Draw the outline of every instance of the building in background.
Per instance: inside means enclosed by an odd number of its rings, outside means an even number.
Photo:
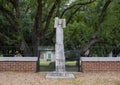
[[[53,51],[55,51],[54,48],[55,47],[49,46],[39,46],[38,50],[40,51],[40,61],[55,61],[55,52]]]

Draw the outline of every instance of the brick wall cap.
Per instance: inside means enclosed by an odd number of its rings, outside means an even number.
[[[0,61],[37,61],[38,58],[36,57],[0,57]]]
[[[120,57],[81,57],[81,61],[120,61]]]

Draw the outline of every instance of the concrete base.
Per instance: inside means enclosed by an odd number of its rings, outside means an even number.
[[[54,72],[52,73],[48,73],[46,76],[46,78],[75,78],[73,74],[64,72]]]

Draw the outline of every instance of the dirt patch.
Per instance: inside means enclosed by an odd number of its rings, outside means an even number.
[[[106,73],[74,73],[75,77],[75,79],[47,79],[45,78],[46,74],[47,73],[38,72],[40,73],[23,73],[7,72],[1,72],[0,75],[0,85],[120,85],[120,73],[108,73],[110,72]]]

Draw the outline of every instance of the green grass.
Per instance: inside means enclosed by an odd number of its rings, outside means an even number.
[[[45,62],[40,62],[40,66],[50,66],[48,65],[52,62],[51,61],[47,61]]]
[[[76,65],[76,61],[66,61],[65,65],[68,66],[75,66]],[[46,61],[44,62],[40,62],[40,66],[50,66],[48,65],[52,62],[50,61]]]
[[[75,66],[76,65],[76,61],[66,61],[65,65],[68,66]]]

